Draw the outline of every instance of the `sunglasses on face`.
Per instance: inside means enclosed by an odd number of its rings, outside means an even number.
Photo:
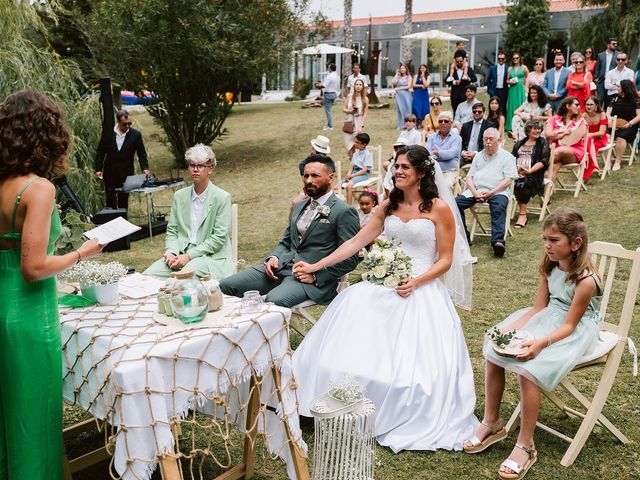
[[[439,120],[439,123],[442,124],[446,124],[450,123],[450,120],[446,119]]]
[[[441,103],[439,102],[430,102],[430,105],[434,106],[437,105],[441,105]]]
[[[572,63],[577,64],[584,64],[584,61],[575,61]]]
[[[538,66],[542,66],[542,63],[537,63],[534,65]]]
[[[616,61],[621,62],[623,62],[627,60],[626,58],[617,58]]]
[[[475,114],[480,113],[484,113],[484,111],[482,110],[473,110],[472,113]]]

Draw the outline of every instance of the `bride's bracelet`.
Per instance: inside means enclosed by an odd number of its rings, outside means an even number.
[[[549,336],[548,335],[547,340],[546,347],[550,347],[552,343],[551,337]]]

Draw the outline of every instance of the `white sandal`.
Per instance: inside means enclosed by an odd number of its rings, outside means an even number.
[[[503,419],[498,419],[492,426],[484,422],[479,422],[489,429],[490,433],[481,441],[475,434],[470,439],[464,442],[463,447],[465,453],[473,454],[482,452],[490,446],[506,438],[507,437],[507,433]],[[467,442],[471,447],[466,447]]]
[[[530,448],[520,444],[516,444],[515,447],[519,448],[526,452],[529,456],[528,460],[523,464],[519,464],[509,458],[502,462],[501,467],[505,467],[513,471],[515,473],[507,473],[499,470],[498,473],[499,478],[505,480],[520,480],[524,478],[530,468],[537,460],[537,452],[534,445]]]

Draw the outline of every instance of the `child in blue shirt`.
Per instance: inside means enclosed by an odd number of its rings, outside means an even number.
[[[373,159],[371,154],[366,148],[370,141],[370,136],[366,133],[360,133],[356,135],[354,145],[355,151],[352,157],[349,171],[346,176],[342,186],[346,191],[346,203],[350,205],[353,199],[353,186],[368,179],[369,175],[373,168]]]

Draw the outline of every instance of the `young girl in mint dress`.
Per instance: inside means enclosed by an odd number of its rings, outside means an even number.
[[[540,389],[553,390],[563,377],[573,369],[581,357],[594,350],[598,337],[600,316],[599,307],[601,296],[600,281],[590,260],[587,250],[588,245],[586,225],[581,215],[573,209],[563,207],[546,219],[543,229],[545,255],[540,267],[540,283],[533,307],[518,310],[496,326],[503,331],[524,330],[532,334],[534,339],[524,343],[525,352],[514,358],[500,356],[494,351],[490,342],[486,342],[483,352],[486,359],[485,403],[484,418],[476,433],[464,446],[466,453],[477,453],[507,436],[503,421],[499,419],[499,411],[505,380],[505,369],[515,372],[518,376],[522,404],[520,429],[516,444],[508,459],[503,462],[497,475],[504,480],[523,478],[537,458],[533,437],[540,405]]]
[[[53,255],[56,240],[61,231],[61,223],[55,202],[55,186],[47,179],[59,177],[66,169],[65,161],[70,141],[70,132],[63,122],[61,109],[47,97],[33,91],[21,91],[11,95],[0,104],[0,290],[5,294],[0,306],[0,461],[0,479],[37,479],[58,480],[63,478],[62,457],[62,358],[55,275],[85,258],[90,258],[100,253],[103,248],[94,240],[87,241],[76,250],[64,255]]]

